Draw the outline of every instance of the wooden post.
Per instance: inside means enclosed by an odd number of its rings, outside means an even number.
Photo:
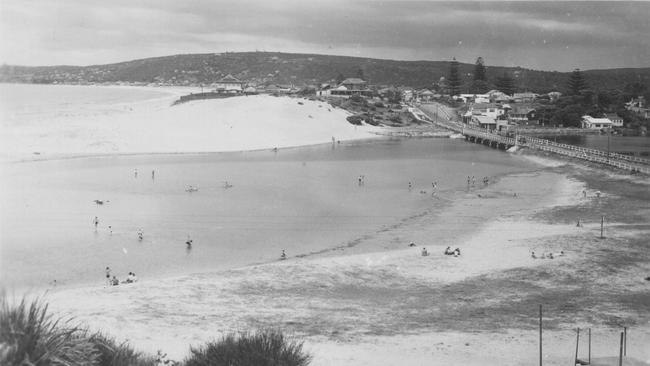
[[[578,326],[577,330],[576,341],[576,348],[575,355],[574,366],[577,362],[578,358],[579,340],[580,329]]]
[[[602,215],[601,218],[600,236],[600,239],[603,239],[604,220],[604,215]]]
[[[539,366],[542,366],[542,306],[540,303],[539,310]]]
[[[623,350],[624,334],[625,333],[621,332],[620,337],[620,343],[619,360],[619,366],[622,366]]]

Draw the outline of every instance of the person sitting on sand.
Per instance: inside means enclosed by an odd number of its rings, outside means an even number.
[[[115,277],[117,276],[113,276],[111,280],[111,285],[115,286],[119,285],[119,280]]]
[[[408,246],[410,247],[414,247],[417,245],[413,242],[410,242]]]
[[[281,260],[285,260],[287,257],[286,252],[285,254],[285,250],[282,250],[282,252],[280,258]]]
[[[106,280],[108,285],[112,284],[111,283],[110,279],[111,275],[111,271],[109,267],[107,266],[105,271],[106,275]]]
[[[422,248],[421,255],[424,256],[428,256],[429,254],[426,248]]]
[[[139,229],[138,232],[137,231],[139,241],[142,241],[143,239],[143,230],[141,229]]]
[[[549,253],[548,256],[549,259],[554,259],[553,253]]]
[[[189,233],[187,237],[186,244],[189,248],[190,247],[192,246],[193,241],[190,236]]]
[[[537,258],[534,251],[532,251],[531,254],[531,258],[536,259],[537,259]]]
[[[461,255],[460,249],[458,248],[457,247],[454,251],[454,256],[456,256],[456,257]]]

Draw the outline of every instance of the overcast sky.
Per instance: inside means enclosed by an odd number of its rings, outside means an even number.
[[[519,66],[536,69],[566,71],[576,68],[650,67],[650,3],[600,2],[453,2],[367,1],[280,1],[87,0],[0,0],[0,63],[27,65],[80,65],[101,64],[182,53],[206,53],[230,51],[272,51],[342,55],[407,60],[449,60],[454,57],[463,62],[473,63],[481,55],[488,65]]]

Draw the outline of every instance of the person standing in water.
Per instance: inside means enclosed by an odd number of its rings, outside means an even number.
[[[134,169],[134,178],[137,178],[138,177],[138,173],[137,169],[138,168]]]
[[[408,187],[409,193],[412,189],[412,184],[410,181],[408,184]]]
[[[155,170],[152,170],[151,175],[151,179],[154,180],[155,178]]]
[[[96,231],[97,229],[99,222],[98,218],[99,217],[95,216],[93,221],[95,228]]]

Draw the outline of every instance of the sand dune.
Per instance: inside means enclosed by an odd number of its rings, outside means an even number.
[[[130,102],[95,104],[70,101],[53,105],[51,113],[33,116],[5,111],[4,122],[0,130],[1,154],[9,158],[32,156],[37,151],[39,158],[73,154],[100,154],[205,152],[234,151],[309,145],[331,142],[332,137],[340,141],[373,137],[372,132],[380,129],[370,126],[353,126],[346,121],[347,112],[324,103],[294,98],[263,95],[196,101],[173,106],[172,102],[188,90],[176,88],[155,88],[162,96]]]

